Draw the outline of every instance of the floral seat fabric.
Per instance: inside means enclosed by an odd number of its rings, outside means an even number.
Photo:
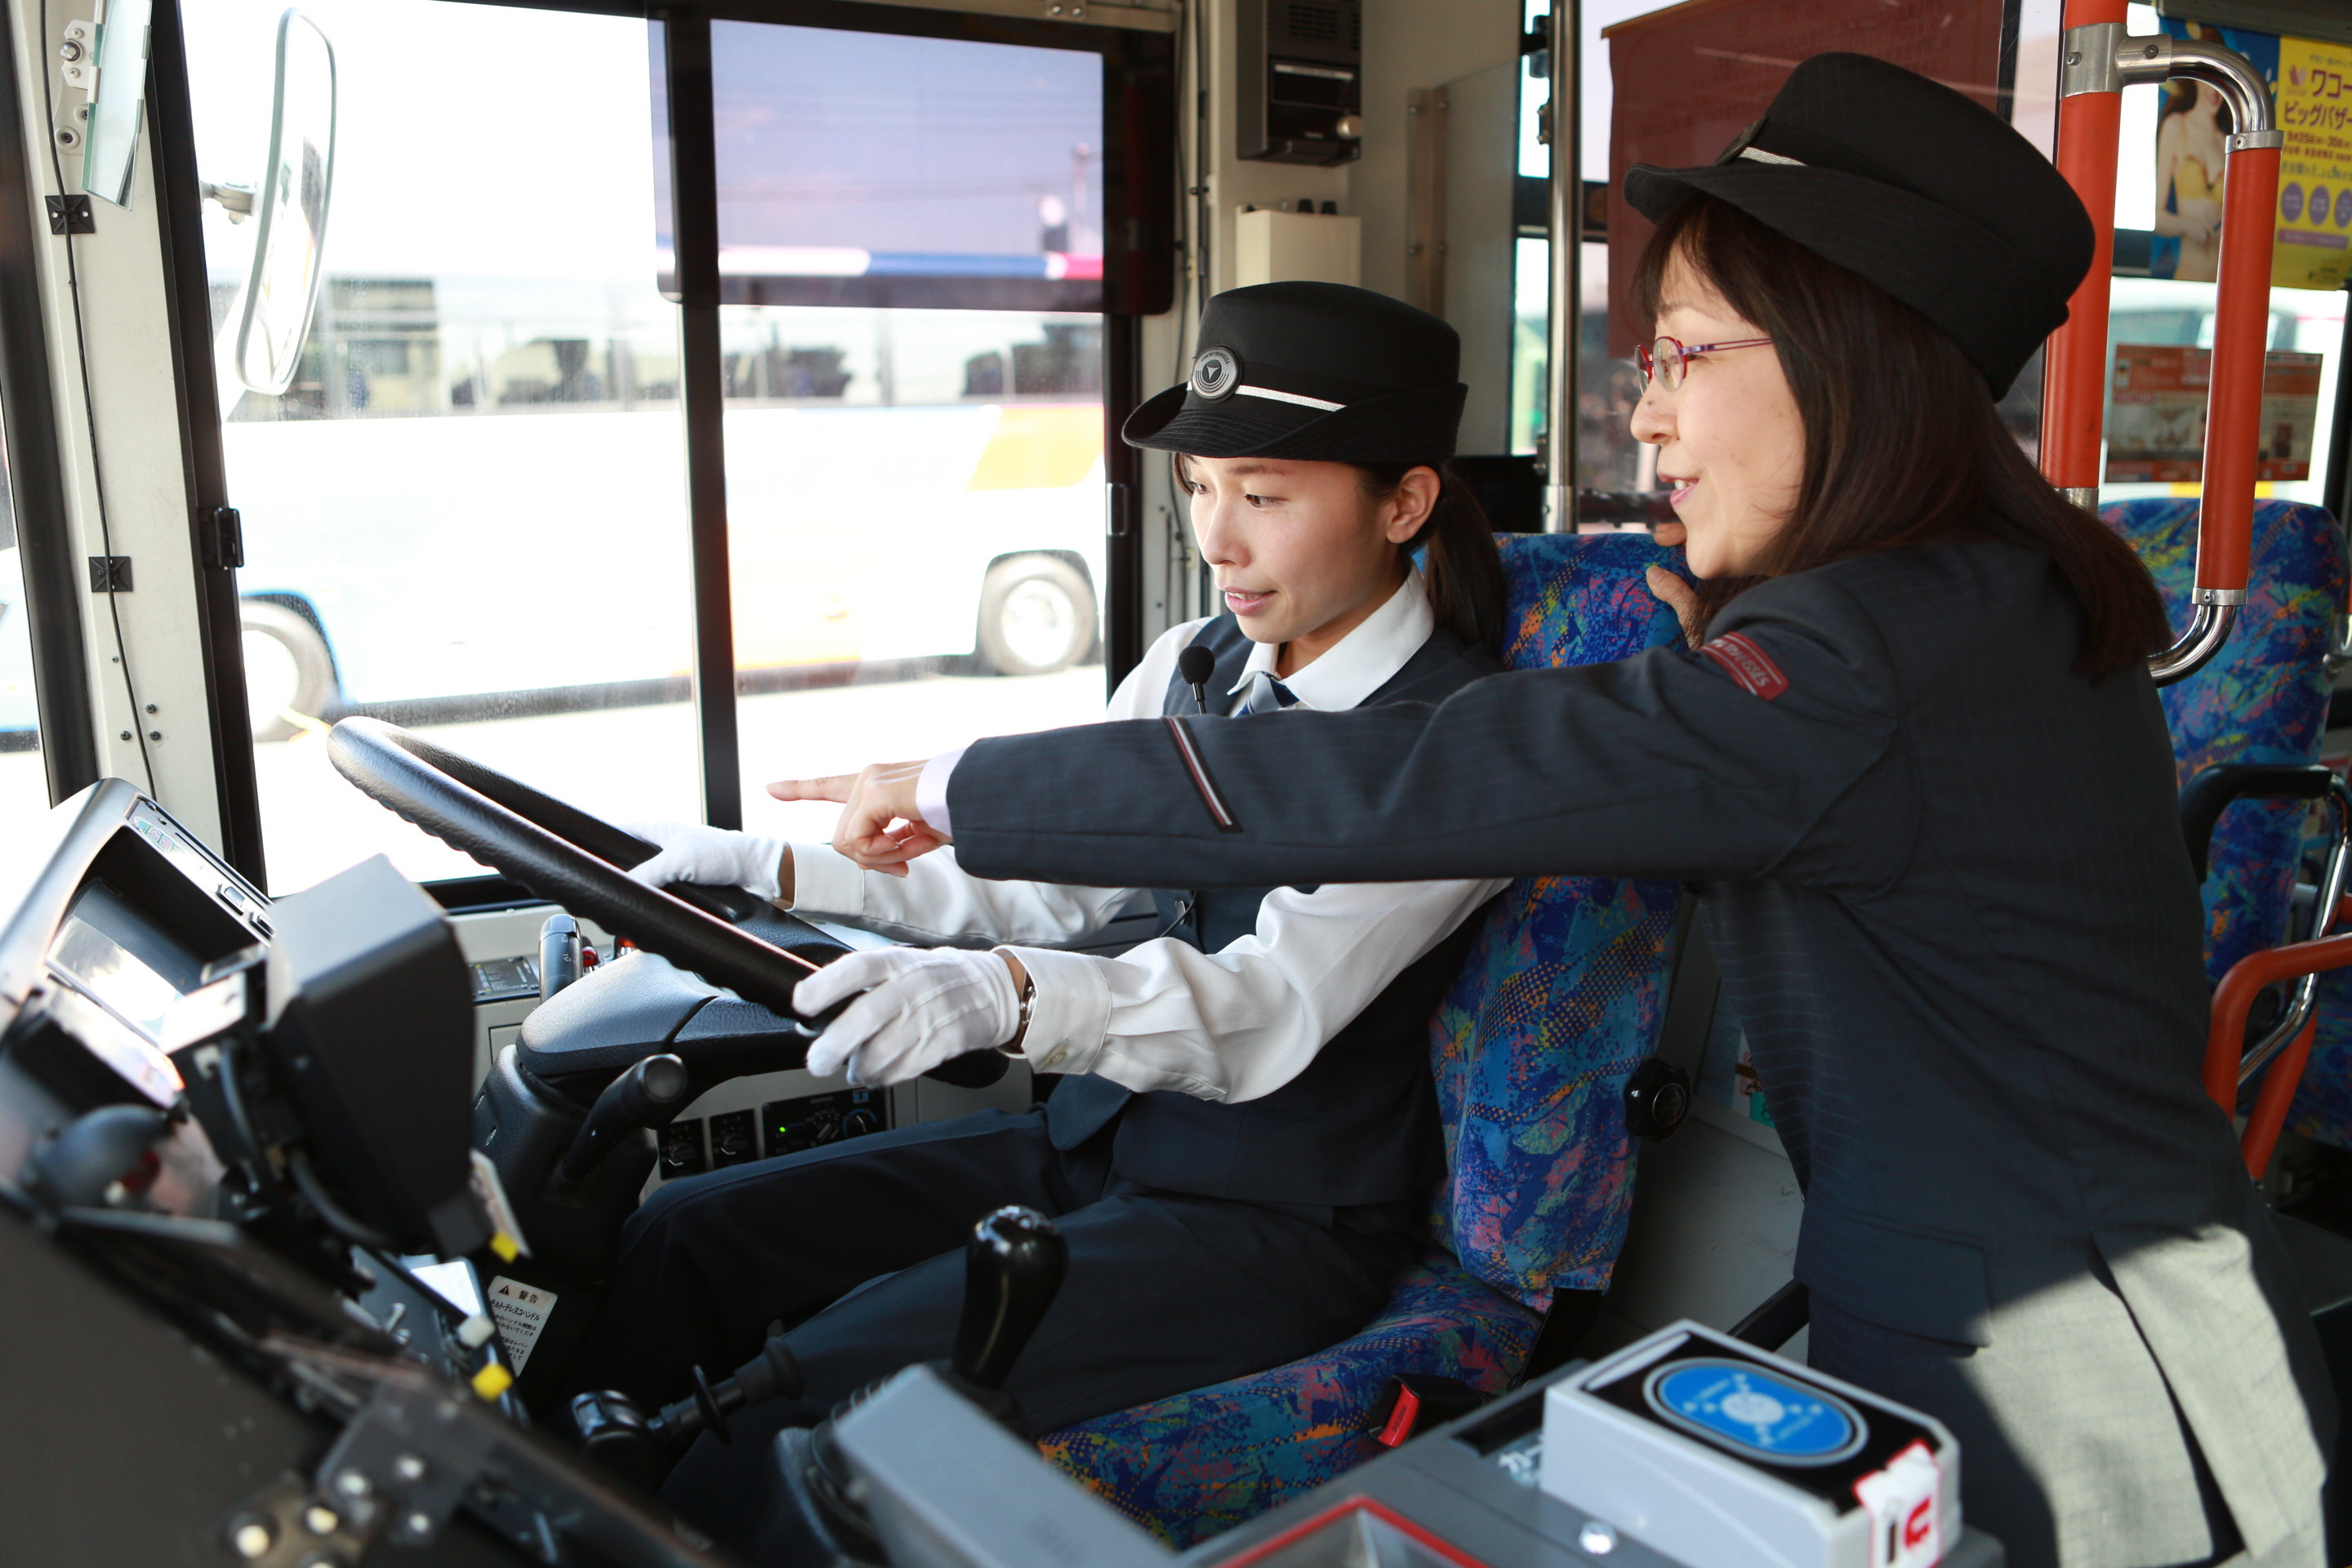
[[[2345,534],[2322,508],[2272,500],[2255,505],[2248,598],[2231,638],[2204,670],[2161,691],[2182,785],[2208,767],[2228,763],[2308,764],[2318,760],[2331,685],[2324,662],[2335,617],[2346,605],[2347,569]],[[2242,800],[2226,808],[2213,832],[2204,892],[2208,978],[2216,984],[2243,956],[2286,942],[2305,813],[2304,803]],[[2101,515],[2131,542],[2155,575],[2176,628],[2188,624],[2199,507],[2195,500],[2147,500],[2106,507]],[[2289,1123],[2313,1135],[2352,1144],[2352,1017],[2325,1001],[2336,982],[2323,982],[2322,1031]],[[2331,1012],[2338,1037],[2329,1063]],[[2333,1080],[2319,1093],[2313,1087],[2324,1078]]]
[[[1397,1281],[1384,1310],[1357,1336],[1313,1357],[1047,1434],[1045,1454],[1124,1512],[1180,1547],[1230,1528],[1371,1458],[1370,1410],[1393,1373],[1433,1373],[1499,1393],[1518,1375],[1554,1289],[1604,1287],[1623,1236],[1632,1194],[1631,1151],[1621,1106],[1625,1078],[1653,1048],[1663,1017],[1677,889],[1672,884],[1572,877],[1516,880],[1496,900],[1432,1026],[1432,1058],[1447,1146],[1448,1173],[1434,1200],[1429,1253]],[[1503,660],[1516,669],[1612,661],[1682,639],[1678,626],[1643,585],[1644,568],[1674,559],[1643,535],[1503,537],[1509,595]]]

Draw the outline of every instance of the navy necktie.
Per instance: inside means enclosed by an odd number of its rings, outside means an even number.
[[[1233,710],[1233,716],[1243,716],[1261,712],[1275,711],[1293,706],[1298,700],[1289,689],[1265,671],[1261,669],[1251,672],[1248,685]]]

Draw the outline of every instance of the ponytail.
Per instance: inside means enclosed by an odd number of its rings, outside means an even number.
[[[1506,608],[1505,577],[1491,523],[1469,485],[1446,462],[1434,465],[1399,463],[1355,466],[1367,497],[1377,503],[1391,497],[1413,467],[1433,467],[1440,480],[1440,493],[1423,528],[1404,548],[1423,552],[1422,567],[1436,622],[1464,645],[1499,650]]]

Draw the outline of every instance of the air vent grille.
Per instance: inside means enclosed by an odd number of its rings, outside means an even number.
[[[1314,3],[1310,0],[1287,0],[1280,8],[1287,38],[1294,42],[1341,45],[1352,49],[1361,47],[1361,15],[1359,7]]]

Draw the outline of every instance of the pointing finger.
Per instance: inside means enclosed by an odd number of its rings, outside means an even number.
[[[768,794],[778,801],[819,800],[845,804],[849,799],[859,775],[850,774],[772,782],[765,786]]]

